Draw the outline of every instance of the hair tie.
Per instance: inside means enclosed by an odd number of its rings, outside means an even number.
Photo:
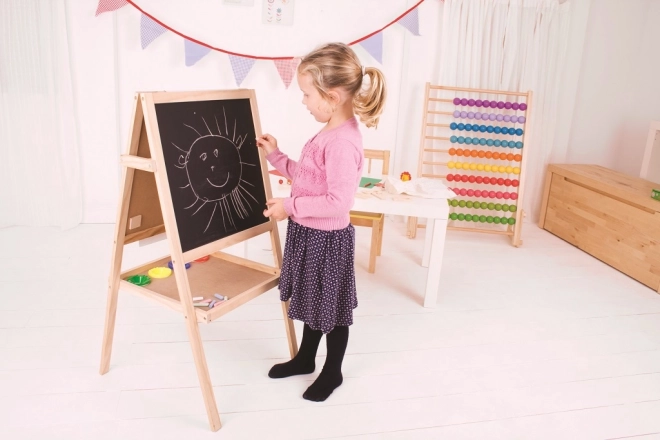
[[[366,70],[364,65],[362,65],[361,68],[362,76],[364,76],[366,74],[365,71]]]

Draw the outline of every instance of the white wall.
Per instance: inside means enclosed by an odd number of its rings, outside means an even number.
[[[639,175],[649,121],[660,119],[660,82],[657,75],[660,70],[660,58],[657,54],[660,47],[660,30],[657,25],[660,20],[660,3],[656,0],[592,0],[569,142],[567,161],[571,163],[596,163],[632,175]]]
[[[142,51],[140,44],[140,13],[129,5],[117,11],[94,17],[96,3],[67,0],[72,46],[74,81],[81,142],[84,183],[84,222],[115,222],[119,177],[118,156],[126,147],[133,94],[137,91],[170,90],[232,89],[236,86],[227,55],[213,51],[191,68],[184,65],[183,38],[170,32],[163,34]],[[280,28],[261,25],[259,0],[250,8],[223,5],[221,1],[190,0],[183,9],[178,1],[143,0],[139,3],[144,9],[181,32],[217,47],[254,54],[275,55],[302,55],[322,42],[337,40],[346,42],[354,40],[381,27],[417,1],[409,0],[377,1],[334,0],[331,9],[321,0],[299,0],[296,4],[294,28]],[[440,8],[437,1],[429,1],[420,6],[420,26],[424,36],[414,37],[398,23],[384,31],[383,64],[379,64],[360,45],[352,46],[365,65],[382,68],[388,82],[388,104],[377,130],[362,128],[365,148],[394,150],[399,146],[404,153],[395,152],[393,170],[412,169],[417,159],[417,142],[407,143],[408,133],[419,134],[419,116],[424,82],[430,78],[434,67]],[[297,159],[305,141],[321,128],[300,104],[302,97],[295,81],[286,90],[271,61],[258,61],[240,87],[256,89],[262,128],[278,138],[281,149]]]

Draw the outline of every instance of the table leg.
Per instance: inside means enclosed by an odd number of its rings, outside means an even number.
[[[426,289],[424,299],[424,307],[433,308],[436,306],[437,298],[440,285],[440,278],[448,220],[444,219],[430,219],[427,223],[427,237],[425,241],[425,256],[427,244],[431,240],[429,253],[428,270]]]
[[[434,219],[428,217],[426,224],[426,229],[424,245],[423,251],[422,264],[423,267],[429,267],[429,260],[431,255],[433,235],[434,235]]]

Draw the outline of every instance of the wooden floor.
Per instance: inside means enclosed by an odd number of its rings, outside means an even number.
[[[524,247],[515,250],[503,237],[451,232],[448,237],[436,310],[421,307],[426,270],[420,267],[424,230],[416,240],[407,240],[403,222],[387,219],[383,249],[374,276],[367,273],[369,229],[358,229],[357,267],[359,302],[344,364],[344,384],[324,403],[309,403],[300,396],[319,373],[274,381],[265,375],[272,364],[286,359],[287,349],[277,291],[271,291],[201,330],[223,427],[217,434],[209,430],[182,316],[121,291],[111,371],[103,377],[98,374],[106,289],[113,229],[112,225],[85,225],[63,232],[52,229],[9,228],[0,230],[0,438],[9,440],[30,439],[94,440],[117,439],[306,439],[333,438],[378,439],[660,439],[660,295],[531,224],[524,228]],[[124,266],[132,266],[166,253],[163,241],[147,247],[130,246]],[[264,260],[267,243],[257,239],[249,244],[249,257]],[[324,362],[324,341],[316,365]]]

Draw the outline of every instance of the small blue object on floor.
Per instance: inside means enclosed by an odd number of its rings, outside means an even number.
[[[168,263],[168,267],[173,270],[173,265],[172,261],[169,261]],[[188,269],[190,268],[191,264],[192,263],[185,263],[185,268]]]

